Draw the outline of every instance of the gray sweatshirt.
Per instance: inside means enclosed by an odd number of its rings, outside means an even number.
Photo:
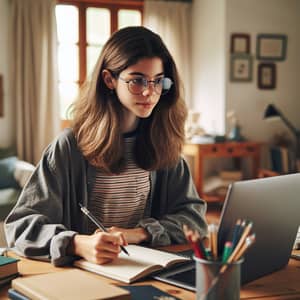
[[[13,248],[19,255],[44,259],[48,257],[55,266],[61,266],[72,262],[76,257],[67,255],[67,248],[72,237],[77,233],[88,234],[88,221],[85,215],[80,211],[79,202],[88,208],[89,195],[94,179],[96,169],[85,160],[77,145],[72,129],[66,129],[48,146],[34,172],[21,194],[16,205],[5,220],[5,232],[8,246]],[[137,226],[145,228],[151,235],[150,246],[161,246],[173,243],[185,243],[185,238],[182,231],[182,225],[186,224],[198,231],[202,235],[206,235],[207,227],[205,219],[206,203],[198,197],[186,162],[182,157],[175,167],[156,171],[150,173],[151,188],[143,218]]]

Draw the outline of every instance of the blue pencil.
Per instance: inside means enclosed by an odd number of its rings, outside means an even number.
[[[234,227],[233,233],[232,244],[232,249],[234,249],[238,242],[240,237],[240,232],[242,232],[241,228],[242,224],[242,223],[241,219],[238,219]]]

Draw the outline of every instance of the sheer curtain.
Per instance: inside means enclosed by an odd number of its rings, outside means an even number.
[[[144,26],[147,27],[160,35],[164,41],[172,55],[176,63],[182,81],[185,89],[185,99],[188,106],[192,106],[191,96],[190,67],[190,58],[191,54],[190,49],[190,35],[191,25],[190,21],[191,17],[191,2],[169,1],[164,1],[146,0],[144,4]]]
[[[30,162],[36,164],[40,158],[42,151],[59,131],[60,124],[58,104],[59,105],[57,78],[58,76],[56,51],[57,45],[56,23],[55,16],[55,0],[11,0],[11,50],[11,94],[16,107],[16,137],[17,151],[19,158]]]

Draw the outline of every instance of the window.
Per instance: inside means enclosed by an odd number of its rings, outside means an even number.
[[[143,0],[88,0],[59,0],[56,6],[57,31],[58,35],[58,61],[59,81],[60,103],[60,115],[63,122],[62,126],[65,127],[68,122],[68,107],[76,98],[78,94],[80,85],[84,82],[86,78],[92,71],[103,46],[112,33],[118,29],[128,26],[141,25],[142,23]]]

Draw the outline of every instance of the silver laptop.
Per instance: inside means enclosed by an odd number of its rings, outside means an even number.
[[[218,237],[218,244],[223,246],[226,240],[231,240],[232,231],[237,219],[246,219],[253,222],[253,227],[252,231],[256,233],[256,241],[253,245],[246,253],[241,272],[241,282],[243,284],[280,269],[288,263],[300,223],[300,173],[259,179],[241,181],[233,183],[228,190],[221,214]],[[167,270],[155,276],[155,278],[191,290],[195,290],[195,267],[193,262],[185,266],[180,266],[171,270]]]

